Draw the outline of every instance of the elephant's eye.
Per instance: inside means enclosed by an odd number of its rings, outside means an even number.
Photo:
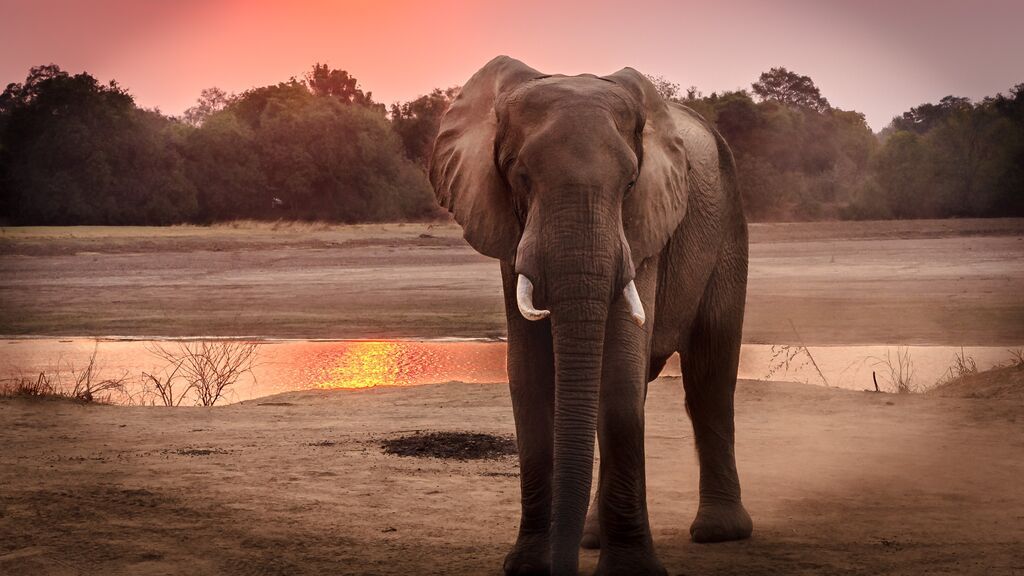
[[[626,192],[632,191],[631,190],[634,188],[636,181],[634,180],[628,183],[626,187]]]
[[[531,181],[528,174],[524,171],[521,171],[518,177],[521,189],[524,193],[529,194],[531,190]]]

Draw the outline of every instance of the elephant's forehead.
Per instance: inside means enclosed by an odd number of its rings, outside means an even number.
[[[627,92],[615,83],[591,75],[569,76],[556,75],[539,78],[525,83],[517,88],[507,99],[511,111],[535,113],[570,107],[579,111],[588,110],[613,112],[618,115],[628,115],[632,113],[632,104]]]

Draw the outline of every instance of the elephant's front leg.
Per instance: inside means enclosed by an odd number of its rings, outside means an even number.
[[[655,556],[647,513],[644,445],[644,404],[646,392],[650,344],[653,323],[657,263],[655,259],[646,261],[637,271],[636,284],[645,307],[647,321],[642,327],[635,324],[623,298],[614,304],[609,316],[605,340],[599,407],[598,439],[600,446],[598,508],[601,553],[597,574],[664,574],[665,570]]]
[[[506,574],[548,574],[550,570],[549,530],[551,517],[553,454],[554,366],[550,324],[548,320],[528,321],[520,314],[516,301],[516,286],[517,276],[511,266],[502,263],[502,273],[508,329],[508,354],[507,365],[519,453],[522,510],[518,537],[515,546],[505,559],[504,568]]]

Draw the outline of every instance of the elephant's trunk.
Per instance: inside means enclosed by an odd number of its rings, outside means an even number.
[[[622,283],[619,277],[621,250],[613,221],[592,220],[574,231],[564,225],[551,233],[563,237],[564,242],[554,241],[546,246],[565,248],[548,254],[544,266],[544,291],[551,316],[555,371],[554,450],[551,538],[552,574],[577,574],[579,548],[590,496],[605,331],[610,302]]]
[[[553,574],[576,574],[578,555],[591,488],[594,453],[594,438],[597,424],[599,388],[602,369],[603,345],[608,304],[604,299],[588,298],[553,306],[552,324],[555,364],[554,458],[551,540]]]

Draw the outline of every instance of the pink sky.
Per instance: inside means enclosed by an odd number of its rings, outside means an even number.
[[[157,2],[117,0],[0,0],[0,83],[23,81],[30,66],[54,62],[70,72],[88,71],[103,81],[114,79],[131,91],[139,105],[176,115],[192,104],[202,88],[216,86],[233,93],[303,75],[317,60],[349,71],[381,102],[405,101],[434,88],[460,84],[485,62],[497,54],[509,54],[547,73],[608,73],[627,65],[706,92],[748,87],[763,70],[780,65],[810,76],[834,106],[862,111],[876,131],[906,108],[953,94],[979,99],[1024,82],[1024,3],[1018,0],[958,1],[797,1],[672,2],[655,0],[478,2],[369,0],[286,2],[226,0]]]

